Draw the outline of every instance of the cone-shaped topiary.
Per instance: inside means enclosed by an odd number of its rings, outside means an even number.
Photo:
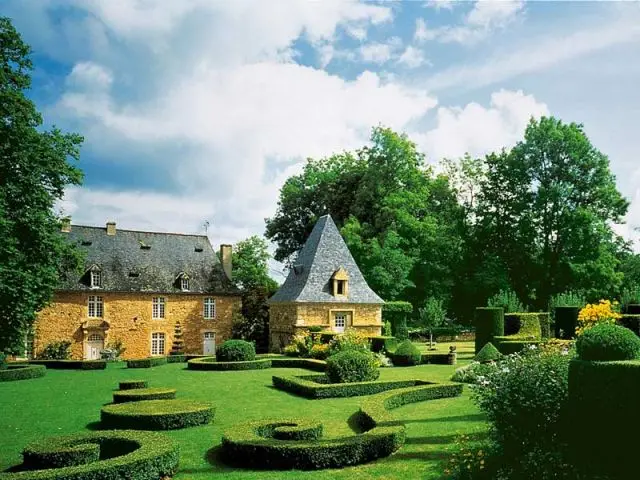
[[[485,344],[475,357],[474,359],[476,362],[485,363],[492,361],[498,360],[503,356],[493,344],[490,342]]]
[[[632,360],[640,357],[640,338],[632,331],[622,326],[609,324],[598,324],[587,330],[576,339],[576,348],[579,358],[583,360],[598,361],[625,360]]]

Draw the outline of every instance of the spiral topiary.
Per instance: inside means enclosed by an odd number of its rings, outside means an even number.
[[[585,331],[576,339],[576,348],[579,358],[583,360],[598,361],[625,360],[632,360],[640,357],[640,338],[632,331],[624,327],[611,324],[598,324]]]

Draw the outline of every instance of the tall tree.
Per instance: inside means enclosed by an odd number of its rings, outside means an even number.
[[[539,120],[531,120],[525,132],[524,139],[511,150],[489,155],[485,159],[486,172],[476,210],[477,223],[475,248],[501,261],[515,290],[524,301],[534,291],[536,297],[533,306],[545,309],[551,296],[572,288],[594,291],[619,286],[622,276],[616,271],[619,240],[612,230],[611,223],[620,223],[627,210],[628,203],[617,190],[614,176],[610,171],[608,158],[593,146],[579,124],[565,124],[554,118],[543,117]]]
[[[62,198],[66,186],[80,184],[82,177],[81,171],[69,163],[69,159],[78,160],[82,137],[76,134],[65,134],[55,127],[48,131],[41,128],[42,118],[33,103],[24,93],[30,88],[32,64],[30,57],[31,50],[23,41],[8,18],[0,17],[0,351],[19,351],[22,347],[24,335],[32,326],[37,312],[50,301],[61,269],[80,264],[72,246],[65,242],[60,233],[61,222],[54,212],[55,201]]]
[[[348,152],[323,159],[309,161],[301,174],[288,179],[282,189],[276,215],[267,221],[266,236],[278,244],[276,259],[283,260],[290,258],[301,247],[318,217],[327,213],[331,214],[369,284],[386,300],[407,299],[417,306],[422,305],[428,296],[448,297],[452,281],[452,265],[459,261],[461,240],[459,234],[462,211],[445,177],[435,175],[432,169],[425,165],[424,157],[407,137],[382,127],[373,128],[370,144],[354,152]]]

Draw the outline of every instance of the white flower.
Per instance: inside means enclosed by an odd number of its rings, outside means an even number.
[[[529,349],[532,350],[536,350],[537,346],[536,348],[536,345],[531,344],[530,346],[529,344]]]

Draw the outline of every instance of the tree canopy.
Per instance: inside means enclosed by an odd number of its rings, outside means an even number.
[[[30,48],[23,41],[8,18],[0,17],[0,328],[0,351],[19,351],[23,345],[25,333],[31,329],[36,313],[49,302],[62,270],[78,265],[78,257],[73,247],[60,236],[61,223],[54,211],[55,202],[62,198],[66,186],[81,184],[82,172],[67,160],[78,160],[82,137],[72,133],[64,133],[55,127],[50,130],[42,129],[43,121],[34,104],[26,95],[31,83],[31,71]]]

